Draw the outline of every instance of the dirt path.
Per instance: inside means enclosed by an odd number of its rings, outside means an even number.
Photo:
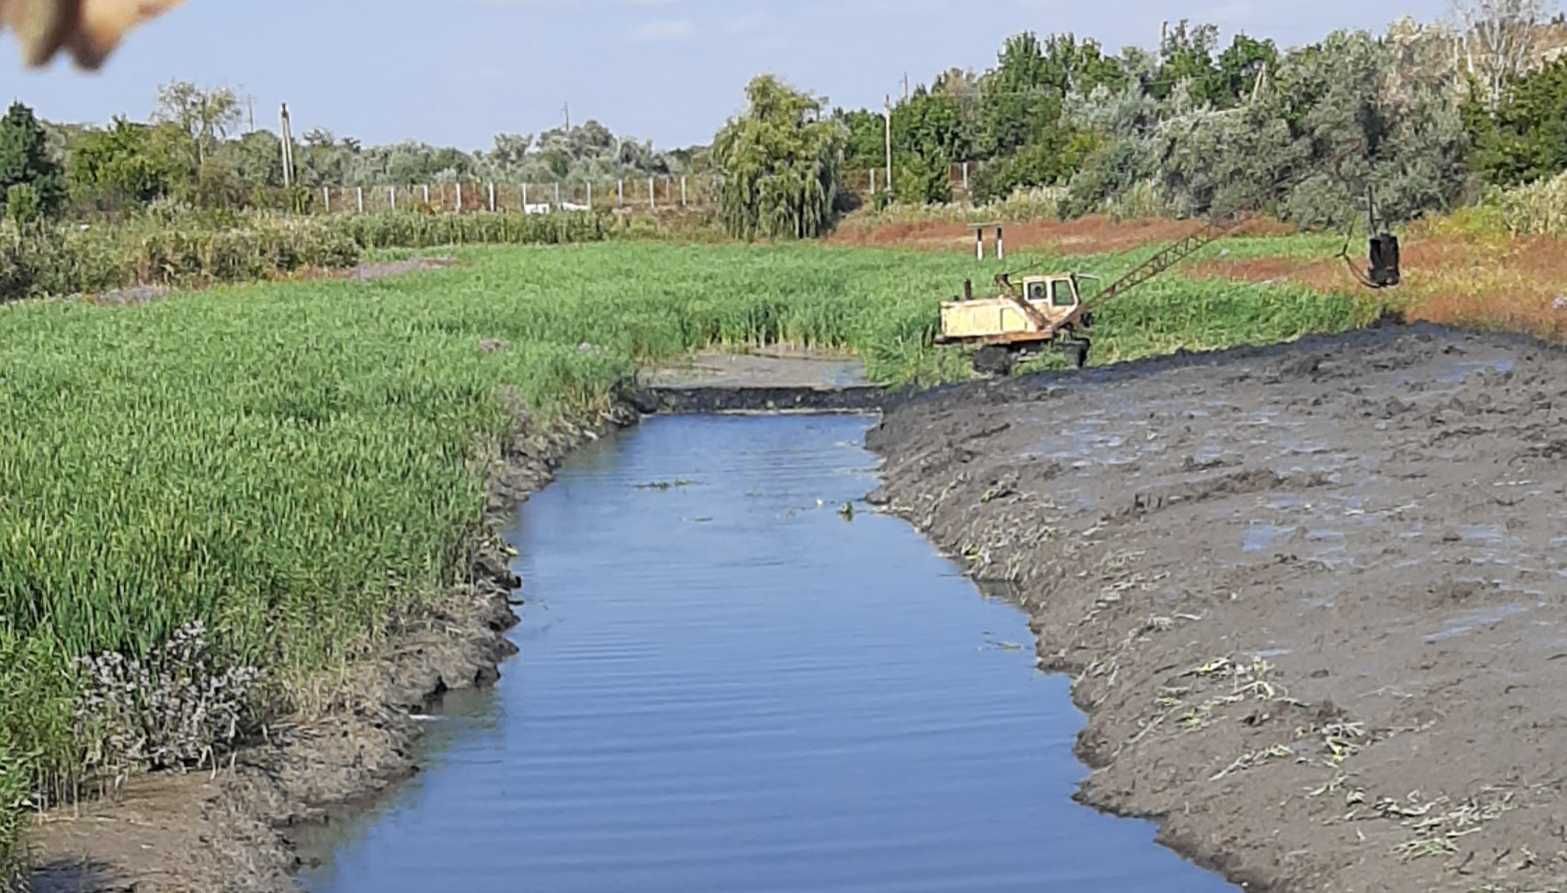
[[[1202,230],[1202,222],[1186,220],[1152,219],[1116,221],[1099,215],[1063,221],[1044,219],[1003,223],[1006,245],[1009,251],[1044,250],[1067,255],[1081,255],[1124,252],[1153,244],[1168,243]],[[839,227],[829,239],[830,243],[848,246],[974,252],[975,233],[967,222],[931,221],[868,224],[849,221]],[[1243,225],[1235,234],[1255,236],[1288,234],[1294,232],[1293,228],[1271,221],[1259,219]],[[994,233],[986,231],[987,251],[993,251]]]
[[[1523,339],[1469,335],[1416,325],[1270,348],[1132,364],[1082,374],[957,387],[915,399],[890,413],[870,441],[888,459],[882,500],[1031,612],[1042,666],[1077,674],[1075,697],[1092,715],[1079,749],[1095,770],[1080,796],[1114,812],[1162,817],[1164,841],[1258,890],[1526,890],[1567,889],[1567,696],[1567,463],[1567,354]]]

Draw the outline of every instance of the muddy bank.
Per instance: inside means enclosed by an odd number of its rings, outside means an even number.
[[[636,413],[623,407],[585,424],[523,425],[491,461],[486,523],[492,532],[478,548],[470,581],[454,590],[440,608],[406,620],[396,634],[372,656],[349,667],[305,697],[319,704],[308,721],[290,721],[265,729],[265,739],[238,754],[233,767],[214,774],[156,775],[131,780],[121,797],[43,816],[28,841],[35,851],[34,891],[235,891],[269,893],[297,890],[292,876],[299,866],[290,838],[292,828],[329,820],[331,808],[370,797],[417,772],[413,749],[421,733],[420,712],[447,691],[493,683],[499,663],[516,651],[503,634],[518,622],[519,581],[509,569],[510,556],[494,530],[509,521],[518,504],[549,481],[554,468],[572,449],[614,427],[635,423]]]
[[[677,414],[756,412],[852,412],[878,409],[886,398],[886,392],[868,382],[862,362],[851,358],[797,351],[777,351],[742,354],[726,354],[708,351],[673,361],[666,365],[641,371],[626,398],[643,412]]]
[[[675,388],[650,388],[638,392],[633,399],[639,409],[649,413],[674,414],[807,412],[822,413],[875,411],[890,397],[885,389],[873,386],[842,388],[787,387],[756,386],[750,387]]]
[[[1074,697],[1092,716],[1078,749],[1095,770],[1079,796],[1112,812],[1161,818],[1164,841],[1256,890],[1545,890],[1567,886],[1567,701],[1560,692],[1567,661],[1567,354],[1532,341],[1417,326],[1385,328],[1284,346],[1160,360],[1058,376],[954,387],[900,403],[868,438],[887,463],[878,501],[911,520],[991,586],[1029,611],[1041,666],[1075,674]]]

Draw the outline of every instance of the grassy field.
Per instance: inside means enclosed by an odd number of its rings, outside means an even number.
[[[410,211],[324,217],[298,217],[269,212],[184,211],[164,213],[150,212],[117,221],[83,225],[55,223],[19,228],[8,222],[0,223],[0,303],[22,299],[97,294],[134,286],[199,286],[316,274],[353,267],[367,250],[474,244],[530,245],[593,242],[622,237],[643,238],[660,236],[663,224],[643,218],[587,214],[526,215],[517,213],[424,214]]]
[[[256,667],[284,686],[362,652],[403,618],[429,605],[466,570],[481,519],[483,486],[469,461],[493,447],[514,422],[499,394],[513,392],[540,418],[603,407],[635,365],[714,345],[736,349],[775,343],[856,352],[881,383],[925,384],[967,376],[966,356],[929,346],[938,299],[957,293],[965,276],[986,283],[994,271],[962,256],[810,246],[688,246],[612,243],[548,248],[464,248],[457,268],[371,283],[320,281],[226,287],[131,307],[32,302],[0,308],[0,658],[0,843],[12,838],[19,813],[39,792],[70,790],[86,767],[110,769],[99,745],[106,730],[78,712],[83,657],[113,652],[153,661],[175,631],[197,620],[212,630],[216,668]],[[1096,361],[1282,339],[1357,325],[1376,311],[1363,302],[1293,286],[1220,284],[1169,278],[1139,291],[1103,312]],[[1108,270],[1122,257],[1012,263]]]

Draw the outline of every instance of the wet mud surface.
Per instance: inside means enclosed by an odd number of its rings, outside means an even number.
[[[1082,373],[960,386],[901,402],[868,437],[888,464],[876,501],[914,522],[990,588],[1014,598],[1031,614],[1040,665],[1075,675],[1074,697],[1092,716],[1077,748],[1094,769],[1079,798],[1112,812],[1161,818],[1164,841],[1256,890],[1547,890],[1567,887],[1567,695],[1567,354],[1526,339],[1397,326],[1278,347],[1150,361]]]

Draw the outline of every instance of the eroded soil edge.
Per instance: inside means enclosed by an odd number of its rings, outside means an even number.
[[[867,440],[887,461],[876,501],[912,522],[981,581],[1029,612],[1041,667],[1075,675],[1074,698],[1090,715],[1078,751],[1093,770],[1079,797],[1109,812],[1160,819],[1162,841],[1254,890],[1523,890],[1567,889],[1567,699],[1560,694],[1567,665],[1567,354],[1528,340],[1416,326],[1374,330],[1281,346],[1129,364],[1067,376],[950,387],[894,406]]]
[[[509,553],[496,532],[511,520],[518,505],[551,480],[554,469],[574,448],[614,428],[636,422],[635,411],[619,407],[594,419],[543,425],[528,424],[523,413],[516,433],[489,462],[486,525],[490,532],[480,545],[469,582],[454,589],[438,609],[405,620],[399,632],[373,656],[346,668],[341,679],[322,681],[333,701],[317,720],[268,728],[267,740],[240,752],[233,770],[180,776],[158,775],[131,780],[122,797],[47,816],[28,838],[36,851],[35,891],[136,890],[268,893],[297,890],[293,875],[299,866],[290,829],[328,819],[331,807],[368,798],[416,772],[415,749],[422,727],[413,717],[446,691],[494,683],[499,663],[516,651],[504,634],[520,620],[512,608],[520,582],[509,569]]]

